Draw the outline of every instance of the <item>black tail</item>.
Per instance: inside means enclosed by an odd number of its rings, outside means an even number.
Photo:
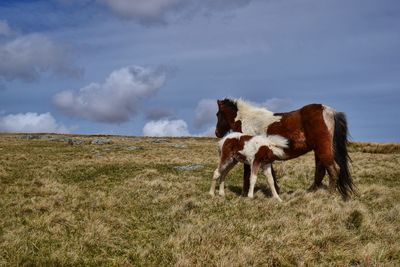
[[[348,139],[348,133],[347,122],[345,114],[341,112],[337,112],[334,116],[335,125],[334,130],[333,144],[334,148],[334,158],[340,169],[338,177],[337,186],[338,190],[344,198],[348,198],[351,193],[355,193],[355,187],[352,180],[349,169],[349,160],[350,160],[347,149]]]

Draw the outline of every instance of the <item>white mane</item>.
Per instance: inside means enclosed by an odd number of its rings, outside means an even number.
[[[245,101],[241,99],[235,100],[238,109],[237,114],[235,121],[241,120],[242,132],[246,134],[252,135],[265,134],[266,130],[270,124],[280,121],[281,116],[274,116],[274,113],[264,108],[257,107],[253,106]]]

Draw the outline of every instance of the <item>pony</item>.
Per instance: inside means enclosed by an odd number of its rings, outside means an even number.
[[[337,189],[344,199],[347,199],[351,193],[355,193],[355,189],[349,169],[349,158],[347,149],[348,137],[348,131],[347,122],[345,114],[325,105],[319,104],[310,104],[294,111],[282,113],[274,113],[266,109],[255,106],[241,99],[231,99],[227,98],[217,101],[218,107],[215,135],[220,138],[230,131],[239,132],[251,135],[263,134],[272,135],[279,135],[289,140],[289,147],[284,149],[285,155],[284,160],[292,159],[314,150],[315,166],[315,175],[314,182],[308,190],[315,191],[323,186],[322,181],[327,171],[329,178],[329,191],[334,193]],[[250,168],[246,163],[244,169],[243,191],[244,195],[248,191],[250,180]]]
[[[220,197],[225,195],[224,188],[224,180],[229,171],[239,162],[247,164],[251,167],[250,185],[248,195],[249,199],[254,197],[254,189],[257,178],[257,174],[260,168],[262,169],[264,174],[267,178],[268,183],[272,193],[273,197],[282,202],[276,190],[271,169],[271,165],[273,161],[285,158],[285,153],[283,149],[288,148],[288,140],[282,136],[276,135],[269,135],[271,136],[261,135],[253,136],[240,133],[230,133],[219,141],[219,148],[220,160],[218,166],[214,172],[209,193],[214,196],[216,181],[220,181],[219,193]]]

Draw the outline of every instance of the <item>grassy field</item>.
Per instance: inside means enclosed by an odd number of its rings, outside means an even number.
[[[171,138],[107,137],[113,141],[109,144],[90,144],[97,136],[66,136],[75,140],[84,140],[86,144],[72,145],[65,141],[40,136],[36,140],[22,135],[2,135],[0,137],[0,266],[240,266],[400,266],[400,144],[351,143],[352,172],[359,194],[345,203],[339,195],[331,195],[324,189],[310,194],[306,190],[313,181],[314,164],[313,155],[309,154],[294,160],[275,164],[284,202],[279,203],[271,198],[265,177],[260,174],[254,199],[241,198],[242,166],[237,166],[226,179],[226,198],[208,196],[210,180],[218,158],[215,138]],[[180,170],[175,167],[197,164],[190,170]],[[48,135],[58,139],[64,136]]]

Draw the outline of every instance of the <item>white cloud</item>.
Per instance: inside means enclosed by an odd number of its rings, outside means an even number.
[[[216,100],[210,99],[202,99],[198,104],[195,110],[195,113],[194,126],[199,129],[205,126],[209,126],[210,124],[214,124],[216,123],[216,119],[217,105]]]
[[[141,101],[152,96],[164,85],[166,78],[166,72],[162,69],[153,69],[136,66],[129,66],[113,71],[102,84],[93,83],[76,91],[62,91],[54,96],[53,101],[56,107],[67,114],[93,121],[112,123],[121,123],[129,120],[138,114],[138,110]]]
[[[187,123],[183,120],[178,119],[180,120],[167,120],[151,121],[145,124],[144,128],[143,129],[143,135],[146,136],[190,136]]]
[[[2,35],[6,35],[6,36],[12,33],[12,31],[7,22],[8,21],[2,20],[0,20],[0,36]]]
[[[204,13],[208,13],[219,10],[235,8],[249,3],[252,0],[200,0],[202,1],[194,0],[97,0],[110,8],[113,12],[122,17],[135,19],[142,23],[165,23],[167,19],[168,15],[177,15],[177,10],[183,14]]]
[[[267,100],[261,105],[268,107],[266,108],[274,112],[279,112],[277,111],[283,112],[288,111],[293,105],[293,101],[289,99],[273,98]]]
[[[0,132],[7,132],[40,133],[69,133],[70,129],[61,124],[57,123],[53,116],[49,113],[45,113],[41,114],[28,112],[24,114],[22,113],[5,115],[0,117]]]
[[[210,127],[206,130],[196,135],[196,136],[201,137],[215,137],[215,126],[212,126]]]
[[[54,73],[74,77],[79,76],[81,71],[71,65],[67,52],[63,49],[62,45],[58,44],[43,34],[30,34],[28,35],[20,36],[13,40],[3,44],[0,44],[0,79],[11,80],[19,79],[26,82],[30,82],[36,80],[42,72],[50,71]],[[3,31],[7,30],[3,24]]]

